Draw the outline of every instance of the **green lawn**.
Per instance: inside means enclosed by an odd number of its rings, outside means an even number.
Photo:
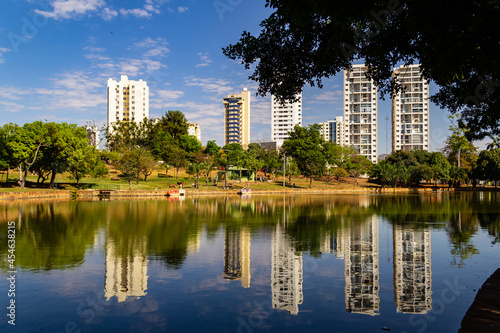
[[[105,189],[128,190],[129,186],[127,181],[123,180],[111,180],[114,179],[119,179],[118,174],[112,169],[109,175],[102,178],[84,178],[80,180],[80,184],[78,187],[75,181],[69,177],[68,173],[58,174],[56,178],[56,185],[58,189]],[[176,174],[173,170],[167,173],[168,177],[159,177],[158,173],[165,174],[165,171],[161,171],[155,172],[144,181],[143,175],[138,184],[134,180],[132,184],[132,190],[143,190],[168,189],[172,184],[178,187],[177,182],[183,182],[185,189],[194,188],[195,178],[188,175],[182,170],[180,170],[178,179],[174,178]],[[354,188],[353,179],[347,178],[340,183],[333,180],[328,184],[323,181],[314,180],[312,184],[312,189],[329,189]],[[283,189],[283,182],[282,177],[278,177],[273,181],[250,181],[250,188],[264,190],[279,190]],[[0,174],[0,191],[22,191],[17,184],[18,175],[11,171],[8,184],[5,183],[5,174]],[[37,189],[42,190],[48,188],[48,180],[41,184],[36,184],[37,176],[27,176],[27,188],[23,191]],[[212,182],[207,183],[205,177],[200,177],[200,190],[209,191],[216,191],[221,189],[224,185],[224,181],[219,181],[216,188]],[[296,177],[292,179],[292,185],[294,182],[297,188],[309,188],[309,180],[302,177]],[[228,180],[228,184],[234,188],[248,187],[248,181]],[[378,185],[371,184],[367,184],[365,180],[359,179],[357,187],[378,187]],[[264,177],[264,173],[258,173],[258,177]],[[287,184],[286,188],[291,188],[291,184]],[[214,177],[215,172],[211,173]]]

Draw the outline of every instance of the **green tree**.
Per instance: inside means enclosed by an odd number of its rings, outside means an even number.
[[[386,160],[384,160],[374,165],[373,165],[370,171],[370,176],[380,181],[383,187],[386,185],[396,186],[395,185],[398,178],[398,169],[396,165],[390,163]]]
[[[452,165],[450,169],[449,176],[449,186],[459,187],[461,182],[467,180],[468,178],[468,173],[462,168],[455,165]]]
[[[432,168],[427,164],[419,164],[419,165],[411,167],[410,168],[412,175],[412,179],[418,184],[419,184],[421,180],[426,180],[424,181],[428,182],[433,179],[434,175],[434,172]]]
[[[130,191],[132,188],[132,182],[135,178],[137,181],[142,168],[141,161],[141,156],[143,152],[140,148],[134,148],[136,149],[125,150],[119,155],[118,159],[114,162],[114,166],[121,172],[121,177],[128,181]]]
[[[283,164],[282,157],[279,152],[278,150],[274,149],[270,148],[272,149],[265,149],[262,153],[261,159],[263,162],[262,168],[264,169],[265,173],[266,177],[269,171],[272,175],[272,179],[275,179],[275,174],[277,170],[281,168]]]
[[[433,176],[434,183],[437,185],[437,181],[444,183],[448,182],[450,177],[449,173],[450,171],[451,165],[443,154],[439,152],[432,152],[429,165],[431,167],[434,173]]]
[[[310,125],[307,128],[296,125],[293,131],[289,132],[289,138],[284,141],[282,148],[287,156],[292,156],[296,162],[301,174],[310,179],[309,188],[312,186],[312,181],[314,176],[321,176],[325,169],[327,163],[323,150],[323,146],[325,143],[319,132],[319,126],[316,124]]]
[[[176,179],[178,179],[179,175],[179,170],[187,166],[188,162],[186,158],[186,154],[184,150],[178,147],[173,146],[170,150],[168,156],[168,161],[176,170]]]
[[[477,148],[467,139],[465,134],[467,131],[458,127],[458,126],[453,123],[455,116],[449,116],[450,120],[452,121],[452,125],[450,127],[450,131],[453,133],[446,139],[444,148],[442,150],[445,155],[450,163],[462,168],[470,172],[475,164],[477,159]]]
[[[179,142],[182,136],[188,134],[188,128],[189,126],[185,116],[182,112],[177,110],[173,111],[174,110],[170,110],[159,120],[159,127],[169,133],[175,141]]]
[[[262,167],[263,163],[263,161],[258,158],[258,152],[255,150],[250,148],[251,143],[246,153],[246,157],[244,162],[244,166],[250,170],[250,174],[248,178],[248,183],[247,185],[249,189],[250,187],[250,181],[251,175],[256,174],[258,170]]]
[[[340,181],[344,178],[349,176],[349,174],[344,168],[340,167],[335,167],[332,174],[335,179],[340,183]]]
[[[388,163],[391,164],[402,165],[408,167],[414,166],[419,164],[415,155],[413,151],[408,151],[398,150],[393,152],[384,160]]]
[[[18,125],[11,123],[3,125],[0,129],[0,170],[6,171],[6,177],[5,182],[8,183],[9,174],[10,168],[17,166],[17,161],[14,156],[11,146],[10,142],[14,140],[19,129]]]
[[[245,163],[245,152],[243,148],[240,144],[236,143],[231,143],[224,146],[223,149],[227,157],[227,162],[226,169],[230,167],[231,166],[235,166],[239,168],[240,172],[239,176],[239,180],[241,180],[242,173],[242,169]]]
[[[202,149],[202,145],[200,141],[194,136],[185,134],[187,135],[182,135],[180,140],[181,142],[181,147],[189,156],[193,157],[195,153],[201,151]]]
[[[93,146],[88,146],[88,145],[75,150],[68,158],[66,162],[67,166],[67,170],[79,186],[80,183],[80,179],[91,173],[97,162],[100,158],[98,153]]]
[[[218,154],[221,148],[216,144],[215,140],[210,140],[212,141],[208,141],[205,149],[204,153],[210,155],[210,156],[214,156]]]
[[[424,77],[431,79],[439,86],[439,92],[431,98],[440,106],[461,114],[460,127],[467,126],[470,130],[467,134],[469,139],[480,139],[489,134],[500,135],[500,115],[498,111],[500,92],[497,85],[500,80],[500,61],[496,55],[500,53],[500,48],[495,27],[500,16],[500,5],[498,1],[458,0],[451,5],[447,2],[405,0],[384,2],[364,0],[349,2],[310,0],[306,2],[297,0],[267,0],[265,5],[273,10],[272,14],[262,22],[260,35],[256,37],[245,31],[238,42],[223,49],[223,53],[231,59],[240,59],[245,68],[254,70],[250,78],[259,83],[258,93],[263,96],[267,93],[277,96],[283,101],[293,99],[303,88],[305,84],[322,87],[322,79],[330,77],[349,67],[354,60],[363,59],[370,69],[370,76],[379,87],[381,94],[396,92],[398,87],[393,77],[393,68],[401,63],[410,64],[420,62]]]
[[[24,188],[26,183],[26,178],[32,165],[36,162],[40,149],[45,143],[47,129],[44,123],[38,121],[34,121],[36,122],[23,124],[23,127],[15,126],[12,127],[12,138],[7,144],[7,149],[10,151],[12,160],[17,164],[19,172],[19,179],[18,183],[20,188]]]
[[[116,151],[124,149],[133,149],[139,147],[144,146],[145,140],[145,134],[140,126],[136,122],[130,121],[117,121],[110,124],[105,130],[105,135],[108,149],[111,151]]]
[[[157,162],[154,157],[151,153],[150,151],[143,151],[143,153],[141,156],[141,160],[140,173],[145,176],[144,177],[144,181],[147,181],[147,177],[151,175],[155,169],[157,165]]]
[[[354,186],[358,185],[357,184],[357,180],[360,176],[368,173],[372,165],[372,162],[370,161],[364,156],[358,154],[354,154],[356,155],[353,155],[350,161],[349,175],[353,178],[354,178]]]
[[[490,137],[492,140],[492,142],[487,145],[486,149],[490,150],[493,149],[500,148],[500,137],[496,137],[490,136]]]
[[[500,148],[494,149],[481,151],[478,159],[477,164],[472,173],[474,178],[482,180],[487,180],[495,182],[495,187],[497,187],[497,183],[500,179]]]
[[[207,169],[207,164],[205,163],[207,159],[207,156],[205,155],[200,151],[198,151],[195,155],[192,162],[188,165],[187,170],[186,170],[188,174],[193,175],[195,176],[196,182],[195,186],[198,190],[199,188],[199,178],[203,171]]]
[[[88,146],[88,141],[85,129],[75,124],[61,123],[52,123],[46,123],[47,133],[45,140],[45,145],[42,149],[41,167],[51,171],[50,188],[55,188],[55,183],[56,175],[67,170],[70,161],[74,162],[87,154],[84,152]],[[89,162],[84,163],[90,167]],[[75,154],[79,156],[71,157]],[[73,169],[76,167],[73,163]],[[87,166],[83,169],[87,170]]]
[[[288,179],[289,184],[292,185],[292,178],[300,176],[300,171],[296,162],[292,159],[286,162],[285,175]]]

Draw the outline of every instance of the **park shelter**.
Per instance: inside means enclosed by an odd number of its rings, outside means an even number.
[[[253,181],[255,180],[255,174],[252,170],[244,168],[242,168],[241,171],[241,181],[248,181],[249,179]],[[235,167],[230,167],[227,172],[228,181],[229,180],[239,180],[240,174],[240,169]],[[217,175],[217,180],[220,181],[225,179],[225,171],[223,170],[218,170]]]

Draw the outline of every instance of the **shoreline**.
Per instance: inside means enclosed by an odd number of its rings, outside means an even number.
[[[81,199],[98,198],[102,197],[101,191],[105,191],[110,194],[103,197],[108,198],[131,198],[129,197],[139,198],[166,197],[167,190],[68,190],[42,190],[10,191],[0,192],[0,200],[34,199],[47,198],[52,198],[59,199],[63,198],[72,199]],[[261,189],[253,190],[249,195],[288,194],[389,194],[398,193],[402,194],[417,193],[448,192],[494,192],[500,190],[493,188],[472,188],[468,187],[462,188],[454,188],[442,187],[434,188],[430,187],[418,188],[375,188],[359,187],[361,188],[345,189],[290,189],[292,188],[267,190]],[[186,189],[186,197],[195,196],[219,196],[238,195],[239,189],[231,189],[227,190],[221,189],[208,190]]]

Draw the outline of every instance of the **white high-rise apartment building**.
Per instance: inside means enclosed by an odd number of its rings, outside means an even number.
[[[342,116],[337,116],[334,120],[330,120],[327,122],[319,122],[320,130],[320,134],[324,139],[326,141],[334,142],[340,145],[345,145],[345,123]]]
[[[360,221],[352,226],[351,229],[344,233],[345,275],[345,297],[346,311],[353,313],[365,314],[373,316],[379,314],[380,303],[379,288],[380,290],[379,275],[379,242],[378,217],[375,214],[366,221]]]
[[[271,98],[271,135],[272,141],[276,142],[277,147],[280,147],[289,136],[289,132],[293,131],[295,125],[302,126],[302,92],[297,97],[299,101],[291,103],[289,102],[282,104],[273,96]]]
[[[149,118],[149,88],[146,81],[140,80],[138,81],[128,80],[127,75],[121,75],[121,78],[119,82],[112,79],[108,79],[108,103],[107,122],[108,126],[112,123],[118,121],[133,121],[137,123],[142,122],[144,118]]]
[[[394,289],[396,308],[397,312],[407,313],[424,314],[432,309],[432,283],[431,260],[431,233],[429,227],[422,229],[415,230],[409,227],[402,225],[395,225],[393,228],[393,243],[394,249],[393,253],[394,273]]]
[[[378,111],[377,96],[377,88],[373,81],[366,77],[366,73],[368,68],[364,65],[353,65],[350,71],[344,70],[344,109],[345,131],[345,145],[354,147],[358,153],[366,157],[374,163],[376,163],[378,154],[377,143],[377,115]]]
[[[430,151],[429,138],[429,84],[427,79],[423,78],[420,69],[420,65],[416,64],[415,65],[403,66],[394,69],[393,73],[395,78],[402,86],[402,90],[397,93],[393,98],[392,103],[392,145],[393,151],[400,150],[410,151],[416,149]]]
[[[272,303],[273,309],[280,309],[285,310],[290,314],[298,315],[299,310],[298,306],[303,303],[303,266],[302,255],[295,252],[290,240],[286,233],[284,226],[279,223],[276,227],[275,231],[272,235],[271,246],[272,250],[271,265],[271,281]]]

